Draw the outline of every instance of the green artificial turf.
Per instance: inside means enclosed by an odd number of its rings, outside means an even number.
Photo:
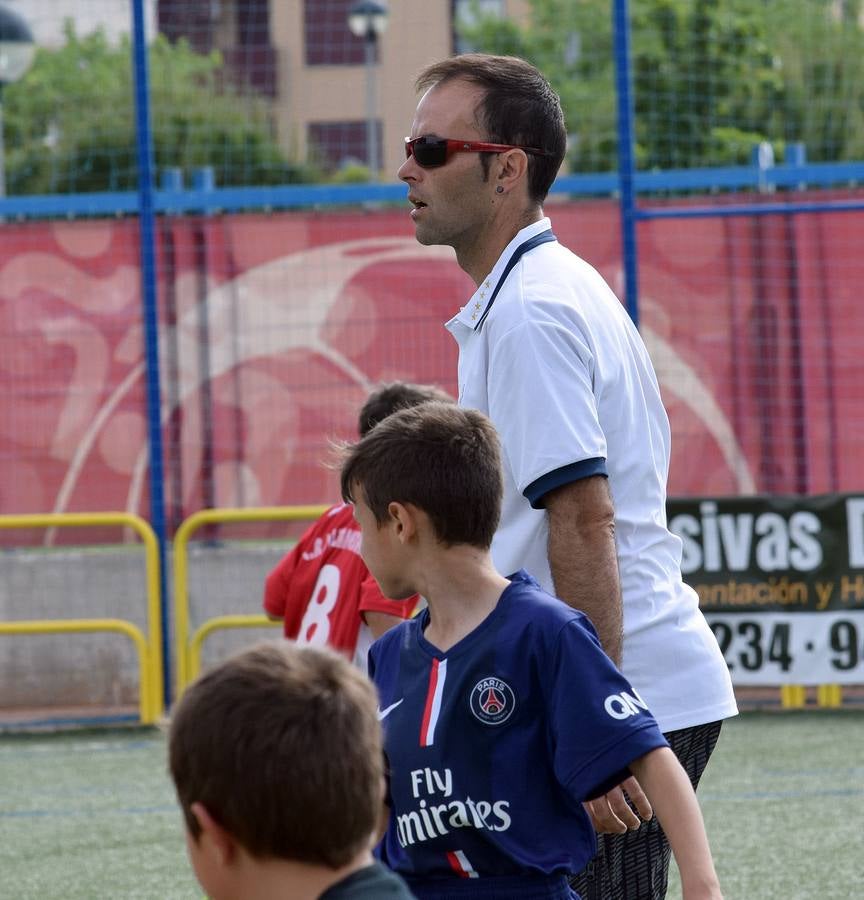
[[[94,731],[73,734],[0,737],[0,896],[18,900],[136,898],[199,900],[202,895],[186,862],[181,820],[165,768],[165,737],[156,730]],[[704,777],[699,794],[726,900],[851,900],[864,894],[864,711],[809,711],[777,713],[748,713],[726,723],[717,750]],[[669,892],[670,900],[681,897],[674,871]]]
[[[864,712],[820,711],[774,713],[746,713],[725,723],[716,749],[698,792],[725,900],[856,900],[864,895]],[[668,899],[675,900],[681,896],[676,871],[671,875]]]

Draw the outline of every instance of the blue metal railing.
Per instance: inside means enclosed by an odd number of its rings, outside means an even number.
[[[249,186],[200,190],[153,190],[153,209],[156,214],[233,212],[251,209],[265,210],[405,202],[407,187],[400,183],[386,184]],[[780,165],[764,170],[751,166],[722,167],[636,172],[634,176],[635,193],[642,197],[682,192],[709,193],[720,191],[756,191],[760,189],[786,189],[864,186],[864,161],[797,165]],[[73,218],[95,216],[139,215],[141,200],[138,191],[18,196],[0,198],[0,215],[8,219]],[[617,172],[561,175],[553,185],[550,194],[578,197],[614,196],[620,193],[620,180]]]

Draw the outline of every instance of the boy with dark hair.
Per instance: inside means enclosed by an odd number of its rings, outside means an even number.
[[[365,436],[374,426],[393,413],[402,409],[410,408],[426,402],[455,402],[446,392],[433,385],[416,384],[408,382],[395,381],[382,384],[369,394],[358,414],[358,432],[361,437]]]
[[[268,617],[284,620],[285,638],[320,646],[327,645],[346,654],[365,670],[368,649],[374,639],[413,613],[419,601],[419,597],[411,597],[397,604],[384,598],[359,555],[360,536],[349,505],[340,504],[329,509],[309,527],[289,553],[280,561],[267,577],[263,605]],[[395,411],[429,401],[453,402],[449,395],[436,387],[402,382],[392,382],[381,385],[369,395],[358,416],[358,432],[363,437],[380,421]]]
[[[411,900],[403,882],[372,859],[371,850],[380,818],[383,783],[382,751],[374,688],[346,659],[329,651],[293,645],[262,644],[240,653],[197,679],[184,694],[173,716],[169,735],[169,766],[186,823],[188,855],[201,886],[213,900],[241,900],[291,897],[295,900]]]
[[[632,772],[639,779],[668,836],[680,870],[685,900],[721,897],[700,812],[692,786],[643,701],[602,650],[589,619],[543,591],[523,570],[506,579],[493,568],[489,549],[501,512],[502,480],[499,442],[492,423],[479,411],[432,403],[394,414],[347,451],[341,474],[342,496],[353,504],[362,535],[362,556],[386,596],[398,599],[419,591],[428,601],[428,609],[379,638],[370,651],[370,673],[378,688],[389,770],[390,821],[381,848],[382,859],[424,900],[465,897],[499,900],[576,897],[565,876],[584,868],[595,852],[595,835],[582,803],[598,796]]]

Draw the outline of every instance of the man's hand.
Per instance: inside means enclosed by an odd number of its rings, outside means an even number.
[[[636,830],[640,825],[642,820],[647,821],[653,817],[653,810],[645,794],[635,777],[630,776],[620,785],[600,797],[582,804],[590,817],[595,830],[599,833],[625,833],[629,830]],[[635,810],[628,804],[627,797]]]

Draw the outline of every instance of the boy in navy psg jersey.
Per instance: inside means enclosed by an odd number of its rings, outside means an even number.
[[[600,796],[631,773],[639,779],[667,835],[680,870],[684,900],[721,897],[699,807],[689,781],[642,700],[601,649],[589,619],[543,591],[524,570],[504,579],[493,567],[488,549],[499,520],[502,488],[499,443],[492,424],[482,413],[437,402],[393,414],[346,452],[341,473],[342,498],[353,503],[362,535],[361,554],[385,595],[398,600],[416,592],[427,598],[428,610],[383,635],[370,650],[369,671],[378,688],[389,771],[390,820],[379,851],[383,861],[408,880],[411,890],[422,900],[468,897],[495,900],[576,897],[567,884],[566,873],[581,871],[595,853],[595,835],[582,803]]]

